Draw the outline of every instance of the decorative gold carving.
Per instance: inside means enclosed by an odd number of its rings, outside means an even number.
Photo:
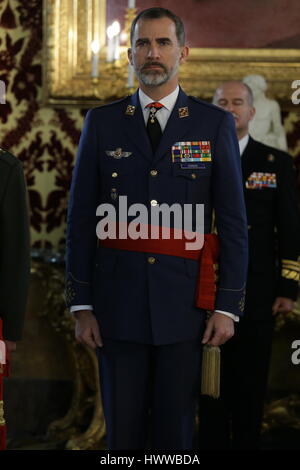
[[[119,63],[111,64],[105,63],[106,0],[44,0],[44,75],[45,79],[44,92],[44,102],[51,105],[72,104],[90,106],[120,98],[128,93],[127,82],[127,48],[122,46]],[[300,77],[300,49],[234,49],[212,48],[192,48],[187,63],[181,67],[180,80],[184,90],[189,94],[210,100],[217,86],[225,80],[240,79],[246,75],[255,73],[263,75],[269,83],[269,94],[280,100],[285,108],[295,109],[291,102],[291,82]],[[93,81],[91,77],[91,40],[98,37],[101,46],[100,55],[99,78]],[[136,14],[136,9],[127,9],[125,19],[125,28],[129,39],[130,25]]]
[[[4,405],[3,401],[0,401],[0,426],[5,426],[6,423],[4,417]]]
[[[300,323],[300,298],[299,296],[296,302],[295,301],[294,307],[292,311],[288,313],[280,313],[276,315],[276,317],[275,330],[278,331],[282,328],[289,322],[295,322]]]
[[[106,0],[44,0],[44,28],[45,36],[43,52],[45,82],[43,100],[49,104],[57,104],[65,102],[72,104],[78,104],[79,98],[83,104],[86,98],[93,98],[93,87],[91,81],[91,44],[94,39],[98,39],[102,53],[101,58],[104,62],[104,49],[106,37]],[[111,79],[110,73],[110,64],[106,65],[106,89]]]
[[[71,450],[92,450],[103,449],[102,441],[106,431],[102,406],[97,358],[95,352],[75,340],[74,329],[75,322],[73,317],[65,307],[63,292],[65,279],[64,270],[56,266],[34,262],[33,269],[44,285],[47,293],[41,315],[47,318],[57,333],[62,335],[68,347],[68,352],[73,367],[74,381],[73,397],[67,414],[62,418],[51,423],[48,429],[48,437],[59,441],[66,442],[65,447]]]
[[[232,49],[197,48],[191,49],[189,59],[185,65],[183,65],[181,73],[181,79],[184,89],[188,89],[191,94],[197,95],[206,98],[210,98],[216,88],[222,81],[234,79],[240,79],[246,75],[255,73],[264,75],[269,84],[270,90],[270,95],[275,96],[284,101],[290,101],[292,92],[291,84],[294,79],[300,75],[300,51],[296,49]]]
[[[127,39],[127,46],[130,47],[130,35],[131,25],[133,21],[137,14],[137,9],[135,8],[128,8],[126,9],[125,18],[125,30],[128,36]]]
[[[98,362],[95,352],[85,347],[85,358],[82,354],[82,349],[77,356],[79,367],[79,374],[86,379],[85,388],[91,391],[89,395],[82,395],[79,399],[77,405],[81,406],[83,405],[87,408],[93,407],[93,414],[88,427],[84,433],[77,432],[74,436],[70,438],[66,445],[66,449],[73,450],[83,450],[88,449],[95,450],[103,448],[102,439],[106,432],[105,424],[101,400],[100,383],[98,372]],[[83,397],[86,399],[86,403],[82,402]],[[88,368],[85,367],[87,364]]]
[[[300,398],[298,394],[293,394],[289,396],[272,402],[265,407],[264,419],[262,429],[263,433],[273,429],[279,428],[288,429],[286,428],[300,430],[300,420],[299,416],[300,402]]]

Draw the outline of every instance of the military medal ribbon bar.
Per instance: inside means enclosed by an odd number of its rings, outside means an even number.
[[[272,188],[276,188],[277,186],[276,175],[275,173],[253,172],[248,178],[246,182],[246,188],[249,189],[255,189]]]
[[[176,142],[172,147],[172,163],[180,163],[182,164],[190,162],[192,163],[201,162],[207,162],[211,161],[211,150],[210,141],[188,141],[184,142]],[[183,166],[183,168],[188,168],[187,166]]]

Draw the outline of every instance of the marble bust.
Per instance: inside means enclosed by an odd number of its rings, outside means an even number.
[[[255,139],[267,145],[287,151],[287,144],[286,135],[281,120],[280,108],[278,102],[267,97],[265,93],[267,89],[267,83],[265,79],[262,75],[248,75],[243,78],[243,82],[247,84],[252,89],[254,100],[254,106],[256,110],[255,116],[249,124],[249,131],[251,136]]]

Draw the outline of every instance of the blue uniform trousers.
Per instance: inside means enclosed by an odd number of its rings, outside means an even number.
[[[103,338],[103,347],[98,349],[99,368],[102,399],[107,431],[107,445],[109,450],[123,450],[127,449],[136,450],[187,450],[193,448],[193,441],[196,409],[200,386],[202,348],[201,343],[202,334],[197,340],[162,345],[142,344]]]

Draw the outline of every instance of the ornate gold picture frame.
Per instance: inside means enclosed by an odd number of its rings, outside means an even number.
[[[120,47],[120,59],[112,63],[106,63],[106,0],[44,0],[44,41],[43,50],[44,62],[43,81],[43,102],[47,105],[59,106],[72,105],[88,107],[120,98],[133,91],[127,85],[128,67],[126,46]],[[280,100],[284,109],[296,109],[291,100],[292,90],[291,85],[294,80],[300,79],[300,49],[253,49],[191,48],[187,63],[182,66],[180,74],[181,85],[187,93],[209,100],[218,84],[226,80],[239,79],[248,74],[262,74],[269,82],[269,95]],[[100,43],[99,63],[99,74],[97,78],[91,76],[92,64],[91,42],[96,38]],[[125,27],[128,32],[132,20],[136,13],[136,9],[126,9]]]

